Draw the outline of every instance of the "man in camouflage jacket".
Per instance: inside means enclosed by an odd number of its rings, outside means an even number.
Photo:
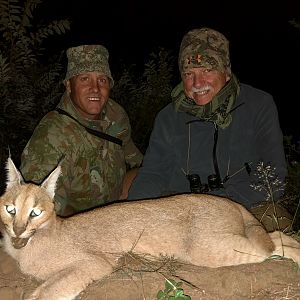
[[[23,151],[21,159],[21,170],[25,179],[39,183],[60,163],[62,168],[62,174],[58,180],[55,198],[57,215],[66,216],[116,200],[126,196],[127,190],[122,186],[126,178],[126,170],[132,170],[140,165],[142,160],[142,155],[131,140],[131,129],[128,117],[124,109],[109,97],[109,92],[114,83],[110,71],[108,61],[108,51],[102,45],[84,45],[68,49],[67,53],[68,59],[68,68],[65,80],[66,91],[56,109],[46,114],[36,128],[31,138]],[[106,134],[103,138],[96,135],[91,130]]]

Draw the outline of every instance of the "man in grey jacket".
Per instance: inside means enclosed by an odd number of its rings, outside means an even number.
[[[279,122],[277,109],[272,96],[265,92],[245,84],[241,84],[231,70],[229,51],[229,43],[223,34],[209,28],[203,28],[190,31],[184,37],[181,44],[179,55],[179,65],[182,81],[171,93],[172,102],[168,105],[157,115],[147,151],[141,167],[129,193],[129,199],[140,199],[158,197],[169,194],[194,192],[209,193],[228,197],[250,208],[265,200],[267,195],[250,186],[258,179],[255,175],[257,166],[261,163],[272,168],[278,176],[279,180],[283,183],[287,173],[283,144],[283,137]],[[275,193],[277,197],[281,194]]]

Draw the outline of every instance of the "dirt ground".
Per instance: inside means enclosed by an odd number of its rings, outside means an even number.
[[[182,265],[172,261],[167,268],[160,269],[163,274],[148,271],[140,272],[142,268],[131,263],[125,263],[121,270],[116,271],[112,276],[102,281],[95,282],[79,295],[76,299],[87,300],[155,300],[158,291],[164,289],[165,277],[183,282],[182,288],[185,294],[190,296],[194,300],[258,299],[262,300],[275,299],[300,299],[300,269],[290,260],[269,260],[262,263],[243,265],[232,267],[224,267],[215,269],[188,265]],[[0,249],[0,300],[20,300],[36,287],[39,283],[32,278],[21,273],[18,267],[12,259]]]

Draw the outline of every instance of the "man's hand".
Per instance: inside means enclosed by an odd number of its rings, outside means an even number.
[[[138,172],[138,168],[134,168],[127,171],[123,180],[122,192],[120,196],[120,200],[126,200],[128,196],[128,193],[132,183],[136,176]]]

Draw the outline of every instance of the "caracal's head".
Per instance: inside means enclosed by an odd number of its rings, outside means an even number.
[[[54,204],[53,198],[55,193],[56,183],[61,171],[61,167],[59,166],[39,185],[25,182],[21,174],[15,166],[12,160],[9,157],[6,165],[7,171],[6,191],[0,198],[0,216],[4,226],[5,232],[10,239],[14,248],[19,249],[27,245],[27,243],[37,230],[47,227],[55,215]]]

